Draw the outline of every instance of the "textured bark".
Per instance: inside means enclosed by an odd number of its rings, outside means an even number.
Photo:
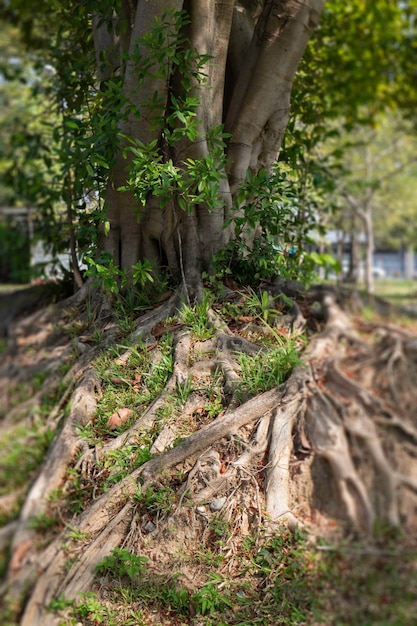
[[[149,197],[147,205],[139,212],[131,192],[120,193],[116,190],[125,183],[129,160],[122,157],[122,145],[117,155],[107,195],[108,216],[111,232],[100,239],[101,248],[111,253],[117,263],[128,269],[139,259],[150,258],[157,267],[168,265],[174,277],[195,289],[202,269],[209,270],[212,257],[232,236],[232,228],[224,229],[238,185],[245,178],[248,167],[255,172],[270,167],[277,157],[288,120],[291,90],[294,75],[308,40],[317,23],[324,4],[324,0],[268,0],[264,2],[191,0],[185,3],[178,1],[168,7],[177,10],[184,8],[189,12],[191,22],[184,30],[192,48],[200,54],[213,57],[203,69],[207,77],[207,85],[194,84],[193,93],[200,101],[197,116],[201,136],[197,142],[184,141],[167,155],[179,167],[184,159],[204,156],[208,154],[207,133],[222,123],[231,137],[226,150],[227,168],[218,174],[222,177],[219,194],[223,205],[210,213],[202,203],[188,215],[177,207],[174,200],[161,209],[157,198]],[[124,0],[119,18],[122,25],[120,39],[116,39],[114,33],[115,15],[95,16],[93,24],[97,59],[103,50],[109,52],[109,62],[102,69],[102,78],[108,77],[112,68],[123,75],[123,94],[141,115],[131,114],[119,123],[121,132],[146,143],[154,139],[161,140],[162,128],[149,124],[149,112],[145,103],[155,91],[161,100],[163,108],[167,106],[169,93],[181,95],[181,78],[178,74],[147,78],[138,89],[135,63],[123,61],[122,52],[132,54],[138,41],[150,28],[155,17],[161,17],[168,6],[164,1],[138,0],[133,13],[132,3]],[[106,29],[106,17],[111,19],[111,27]],[[142,52],[146,58],[146,48]]]
[[[228,169],[232,192],[244,178],[249,167],[255,172],[262,168],[268,169],[277,158],[288,121],[290,109],[290,98],[294,76],[299,62],[313,30],[316,26],[325,3],[319,0],[303,2],[289,0],[280,2],[265,2],[262,12],[257,21],[252,38],[234,88],[230,105],[226,118],[226,131],[232,134],[228,150],[229,164]]]

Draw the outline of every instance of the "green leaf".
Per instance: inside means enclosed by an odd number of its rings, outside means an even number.
[[[187,205],[185,200],[183,196],[181,196],[181,195],[177,197],[177,201],[178,205],[181,210],[186,211],[187,209]]]
[[[74,118],[70,119],[66,118],[64,122],[65,126],[70,129],[80,129],[80,122]]]
[[[181,111],[177,111],[176,110],[175,115],[184,125],[187,125],[187,120],[183,113]]]

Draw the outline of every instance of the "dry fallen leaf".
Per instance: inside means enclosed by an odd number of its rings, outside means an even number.
[[[15,548],[11,559],[9,565],[9,572],[12,573],[18,571],[22,565],[26,554],[33,544],[33,540],[26,540]]]
[[[110,379],[109,379],[112,384],[119,385],[124,385],[129,384],[129,381],[127,381],[124,379],[117,377],[111,376]]]
[[[120,408],[110,416],[107,422],[107,427],[113,429],[114,429],[122,425],[126,422],[133,412],[133,410],[128,408]]]
[[[256,321],[257,318],[253,316],[241,316],[237,318],[237,321],[244,323],[248,323]]]

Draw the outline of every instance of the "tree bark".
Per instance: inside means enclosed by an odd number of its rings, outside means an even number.
[[[124,143],[118,148],[106,197],[107,215],[111,232],[100,237],[100,247],[111,254],[118,265],[129,270],[137,260],[147,258],[154,262],[156,268],[168,265],[173,276],[180,282],[196,284],[202,271],[210,269],[212,255],[223,248],[232,235],[232,228],[224,229],[239,184],[245,179],[248,168],[256,173],[262,168],[268,169],[277,158],[288,120],[292,85],[296,69],[313,30],[317,25],[325,0],[267,0],[261,3],[249,2],[194,0],[184,3],[178,0],[168,8],[178,11],[185,7],[191,22],[183,28],[190,48],[210,57],[202,69],[206,75],[207,85],[194,80],[191,93],[198,98],[197,117],[201,136],[195,141],[185,140],[166,154],[180,169],[185,159],[204,157],[211,151],[206,137],[212,129],[223,125],[230,138],[224,152],[227,166],[219,173],[221,206],[216,210],[209,210],[202,202],[188,213],[181,210],[173,198],[161,208],[159,200],[150,194],[145,207],[140,210],[132,192],[117,191],[126,183],[130,160],[123,157]],[[107,79],[112,72],[122,72],[123,80],[122,95],[133,108],[120,122],[119,129],[121,133],[146,143],[157,139],[163,151],[163,129],[165,116],[168,112],[170,94],[181,95],[181,77],[178,71],[168,67],[157,77],[151,73],[138,86],[137,67],[132,60],[139,50],[145,60],[149,54],[142,37],[152,28],[155,18],[164,18],[167,2],[138,0],[133,13],[130,2],[124,0],[118,17],[121,36],[115,37],[115,14],[94,17],[93,23],[96,57],[100,60],[107,51],[109,62],[102,69],[102,80]],[[150,111],[147,105],[154,93],[158,94],[161,107],[159,124],[149,124]],[[105,28],[110,18],[112,27]]]

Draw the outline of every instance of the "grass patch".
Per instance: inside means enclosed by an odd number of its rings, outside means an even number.
[[[416,553],[368,553],[359,546],[323,551],[308,543],[306,536],[301,532],[291,533],[283,527],[271,538],[261,541],[250,538],[244,540],[238,566],[230,556],[228,564],[224,559],[202,559],[201,555],[195,555],[206,565],[206,579],[190,589],[180,585],[178,575],[156,573],[148,557],[117,548],[99,564],[97,571],[102,581],[106,579],[106,603],[100,603],[100,598],[93,594],[80,594],[79,602],[71,604],[71,615],[85,623],[105,623],[109,626],[156,623],[146,620],[146,613],[160,614],[166,624],[196,624],[208,626],[286,626],[323,624],[337,626],[414,626],[417,607]],[[57,611],[63,611],[66,601],[62,598],[52,606]],[[126,621],[126,615],[135,615],[138,621]]]
[[[281,339],[276,337],[280,344],[270,348],[265,355],[262,351],[254,356],[243,353],[239,354],[237,358],[240,368],[240,373],[242,381],[238,390],[254,395],[261,393],[281,384],[296,365],[300,364],[300,360],[298,342],[289,338]]]
[[[97,438],[101,440],[105,436],[113,436],[130,427],[130,420],[126,421],[122,426],[114,430],[109,429],[107,422],[110,416],[116,411],[125,407],[133,409],[132,419],[135,419],[135,413],[142,412],[163,390],[173,370],[172,336],[166,335],[161,338],[155,351],[149,352],[144,348],[118,345],[115,350],[105,352],[95,363],[95,367],[103,381],[104,391],[98,403],[93,422],[83,429],[83,436],[93,441]],[[122,355],[128,350],[129,354],[127,361]]]
[[[375,295],[379,296],[396,305],[417,305],[417,282],[412,280],[397,279],[399,280],[379,280],[375,281]]]
[[[42,430],[39,428],[30,428],[23,426],[17,426],[14,430],[7,433],[0,438],[0,494],[9,493],[15,488],[25,485],[43,460],[46,452],[51,442],[54,433],[50,429]]]
[[[209,292],[205,292],[201,303],[194,306],[183,305],[180,312],[180,319],[185,326],[189,327],[195,339],[202,341],[209,339],[214,336],[215,331],[210,323],[209,316],[209,310],[213,303],[213,298]]]

